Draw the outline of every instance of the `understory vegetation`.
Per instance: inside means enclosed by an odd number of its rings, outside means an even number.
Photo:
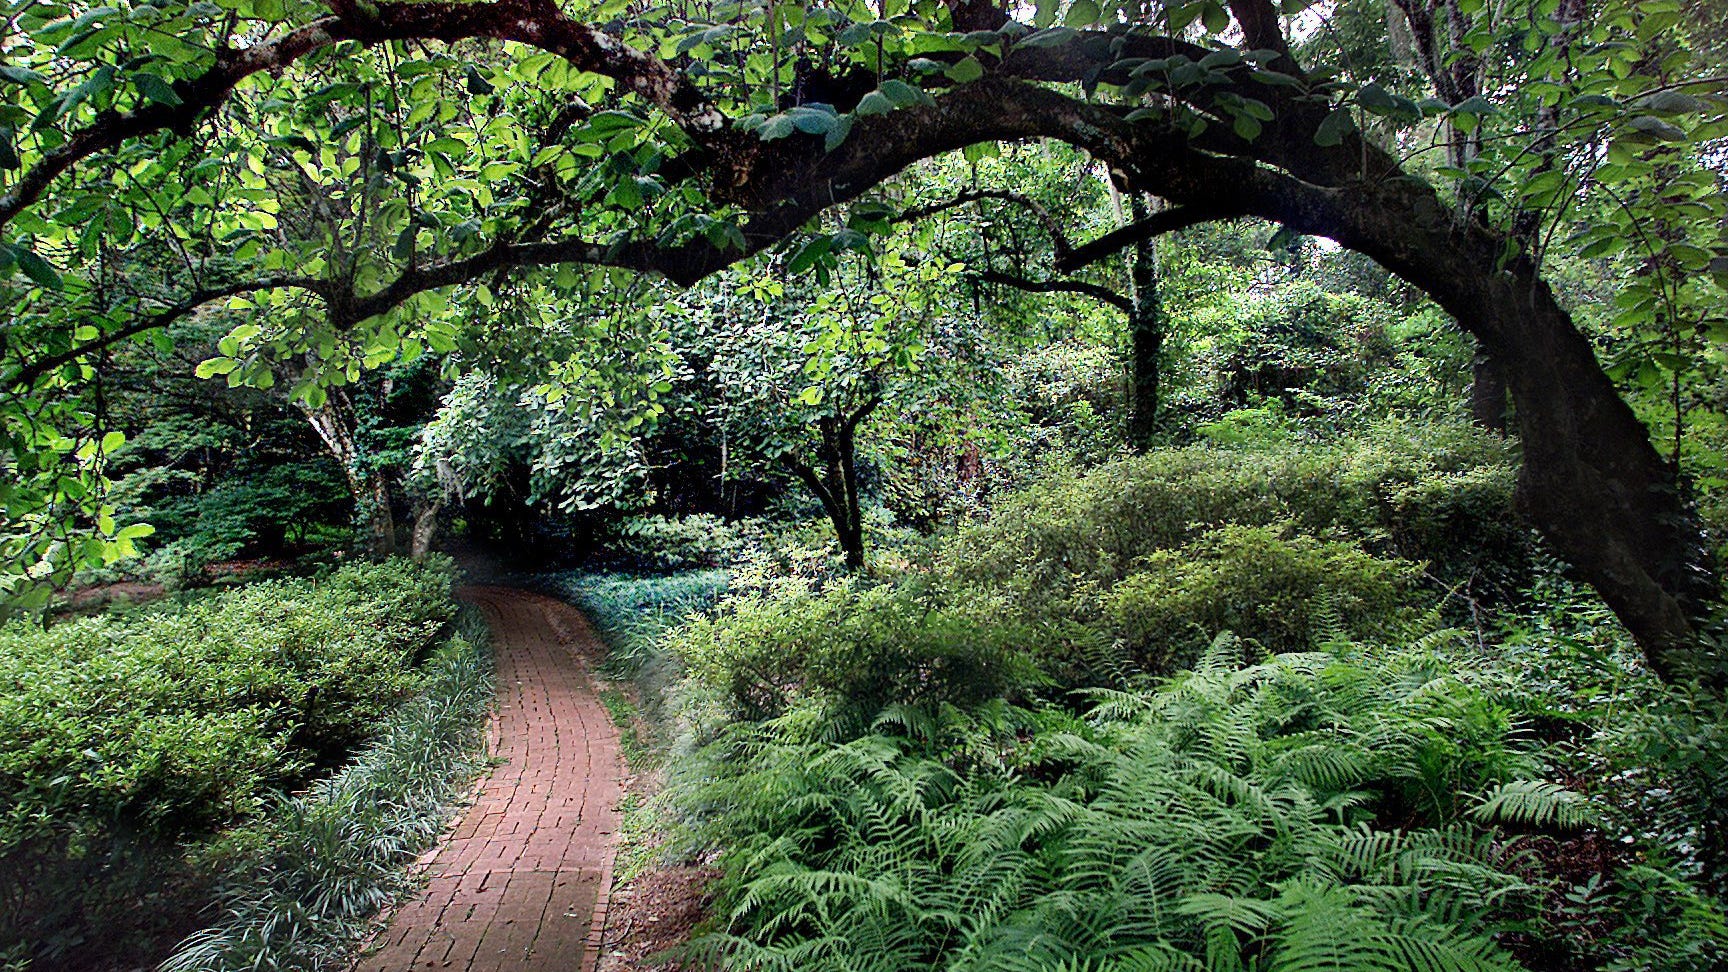
[[[466,635],[444,640],[454,613],[448,564],[349,565],[316,579],[267,581],[191,600],[38,627],[17,621],[0,630],[0,929],[9,958],[71,968],[118,954],[150,955],[198,925],[205,898],[214,893],[237,923],[256,922],[258,909],[274,907],[273,926],[309,907],[315,915],[341,901],[348,921],[362,920],[395,887],[375,873],[436,831],[454,785],[471,773],[477,714],[489,698],[488,666]],[[263,898],[240,886],[253,858],[259,871],[284,872]]]
[[[463,609],[457,634],[437,648],[421,671],[419,692],[378,724],[374,738],[337,773],[275,803],[257,821],[231,831],[201,854],[215,872],[220,924],[190,935],[161,967],[164,972],[226,972],[326,968],[344,960],[373,921],[413,885],[407,866],[434,844],[449,822],[451,809],[486,763],[482,734],[494,696],[488,631],[476,608]]]
[[[1726,766],[1718,721],[1644,672],[1631,643],[1590,595],[1563,577],[1514,513],[1509,455],[1502,441],[1449,423],[1407,423],[1329,439],[1201,442],[1048,477],[947,536],[897,545],[869,576],[825,583],[760,569],[767,553],[742,557],[723,600],[675,625],[629,626],[645,604],[701,605],[668,593],[708,584],[714,573],[564,578],[564,590],[603,622],[635,665],[683,673],[652,680],[668,755],[658,840],[664,860],[713,859],[721,871],[709,917],[683,955],[737,969],[1698,969],[1728,961],[1728,917],[1719,901],[1721,809],[1712,791]]]

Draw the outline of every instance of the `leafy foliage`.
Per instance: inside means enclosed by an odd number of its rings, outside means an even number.
[[[203,865],[221,872],[217,893],[224,916],[220,924],[191,935],[161,967],[169,972],[208,972],[315,968],[342,959],[378,913],[413,885],[405,866],[437,841],[466,786],[485,766],[482,728],[494,696],[484,622],[469,608],[460,619],[463,632],[439,648],[427,662],[417,695],[384,719],[371,742],[337,773],[301,793],[275,800],[264,818],[231,832],[202,852]]]
[[[50,948],[80,928],[100,927],[104,908],[125,910],[126,873],[158,867],[163,848],[261,814],[275,792],[302,784],[314,770],[335,765],[376,731],[381,720],[421,683],[415,667],[450,617],[448,568],[396,563],[346,567],[319,581],[271,581],[210,597],[181,608],[69,621],[44,630],[17,621],[0,630],[0,764],[0,859],[7,861],[0,929],[34,928],[28,938]],[[102,865],[110,876],[67,891],[85,865]]]
[[[732,733],[710,753],[720,782],[694,789],[688,807],[709,821],[704,834],[724,848],[719,929],[696,947],[741,968],[1245,968],[1507,969],[1520,967],[1493,937],[1529,912],[1538,891],[1514,873],[1514,859],[1456,803],[1433,804],[1433,793],[1534,793],[1535,754],[1512,740],[1511,726],[1450,660],[1419,649],[1380,655],[1298,654],[1238,670],[1225,650],[1153,694],[1106,696],[1090,720],[1003,707],[887,710],[871,735],[831,743],[807,710]],[[1460,758],[1436,762],[1436,744]]]

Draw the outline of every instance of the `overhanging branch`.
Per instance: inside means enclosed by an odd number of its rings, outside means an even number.
[[[1134,305],[1130,299],[1109,288],[1083,281],[1058,279],[1048,280],[1036,280],[995,270],[986,270],[977,274],[977,278],[984,282],[998,284],[1033,293],[1071,293],[1088,297],[1105,303],[1129,316],[1133,315]]]

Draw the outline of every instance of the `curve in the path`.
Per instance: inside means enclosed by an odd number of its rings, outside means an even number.
[[[587,668],[603,649],[580,612],[553,599],[507,588],[475,587],[460,593],[485,613],[493,631],[499,706],[491,727],[492,753],[503,762],[478,787],[476,798],[447,839],[424,861],[430,881],[422,892],[403,904],[353,968],[358,972],[417,972],[448,969],[457,972],[587,972],[596,966],[609,887],[622,774],[617,731],[592,687]]]

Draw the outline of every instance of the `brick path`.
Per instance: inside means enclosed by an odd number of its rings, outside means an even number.
[[[598,957],[609,888],[622,772],[617,731],[591,686],[585,666],[602,647],[579,612],[553,599],[504,588],[474,587],[461,594],[484,611],[492,628],[497,664],[498,710],[492,725],[492,751],[505,762],[478,786],[477,798],[446,841],[423,862],[431,881],[421,893],[403,904],[353,967],[356,972],[487,972],[590,971]]]

